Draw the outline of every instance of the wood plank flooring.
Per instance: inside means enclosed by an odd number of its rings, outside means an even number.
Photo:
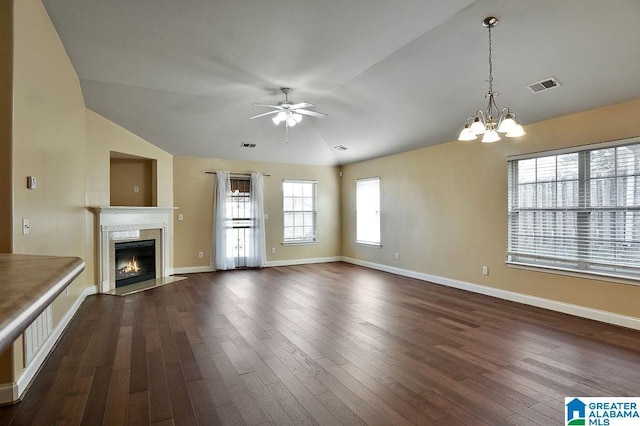
[[[546,425],[563,424],[564,396],[640,396],[640,332],[633,331],[342,263],[191,274],[186,280],[126,297],[98,295],[87,298],[20,404],[0,408],[0,425],[80,424],[229,425]]]

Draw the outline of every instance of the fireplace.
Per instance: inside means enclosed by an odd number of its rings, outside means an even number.
[[[116,275],[124,268],[123,274],[130,275],[136,267],[152,273],[141,280],[165,279],[171,275],[170,264],[170,253],[172,233],[172,213],[177,208],[169,207],[94,207],[93,209],[97,214],[97,232],[99,236],[97,243],[99,250],[99,262],[100,292],[110,294],[114,292],[116,288],[131,284],[132,281],[117,282]],[[125,247],[130,243],[137,245],[150,239],[154,245],[149,252],[154,251],[154,255],[135,255],[137,261],[135,266],[131,255],[124,263],[119,257],[116,261],[116,246]],[[154,266],[141,267],[141,262],[154,262]]]
[[[115,242],[115,268],[114,275],[116,288],[156,278],[156,255],[155,240],[154,239],[144,240],[121,242]]]

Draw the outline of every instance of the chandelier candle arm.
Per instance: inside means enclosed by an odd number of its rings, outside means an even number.
[[[519,137],[526,134],[522,126],[516,120],[515,113],[511,112],[507,107],[501,109],[497,106],[496,99],[500,94],[493,89],[492,37],[490,30],[498,24],[498,19],[494,17],[488,17],[483,20],[483,26],[488,29],[488,49],[489,77],[488,81],[489,89],[485,97],[487,100],[487,107],[485,111],[479,109],[475,115],[468,117],[462,130],[459,135],[458,140],[463,141],[475,140],[480,135],[484,135],[480,141],[487,143],[496,142],[502,139],[498,133],[504,133],[506,137]]]

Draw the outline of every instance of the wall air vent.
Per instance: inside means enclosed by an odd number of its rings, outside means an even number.
[[[559,82],[553,77],[548,78],[534,83],[529,84],[527,87],[535,93],[537,93],[561,86]]]
[[[242,142],[241,145],[242,148],[255,148],[256,146],[256,144],[254,143],[250,143]]]
[[[341,151],[345,151],[349,149],[346,146],[342,145],[337,145],[339,146],[335,146],[334,149]]]

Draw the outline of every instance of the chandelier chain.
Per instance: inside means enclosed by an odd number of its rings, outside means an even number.
[[[492,61],[492,47],[491,28],[491,24],[488,28],[489,38],[488,36],[489,52],[488,58],[489,64],[489,94],[493,93],[493,75],[492,70],[493,72]]]

